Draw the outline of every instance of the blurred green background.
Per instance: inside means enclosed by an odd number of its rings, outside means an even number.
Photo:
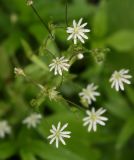
[[[64,102],[56,102],[45,99],[39,108],[35,108],[31,105],[30,101],[37,96],[40,90],[20,77],[15,78],[13,71],[15,66],[24,68],[25,72],[33,79],[42,84],[54,84],[56,79],[52,79],[47,67],[50,57],[39,48],[48,35],[47,31],[42,25],[30,7],[26,6],[26,0],[0,0],[0,89],[0,119],[7,119],[12,127],[12,134],[4,139],[0,140],[0,160],[10,159],[15,160],[101,160],[134,160],[134,93],[133,80],[131,86],[125,86],[125,91],[118,93],[110,87],[109,79],[114,70],[123,68],[130,69],[130,74],[134,76],[134,0],[69,0],[68,12],[69,22],[71,25],[73,19],[79,20],[82,16],[88,23],[88,28],[92,29],[89,35],[89,39],[84,46],[89,49],[100,48],[110,48],[111,51],[106,54],[104,62],[101,64],[96,63],[93,56],[88,53],[83,54],[85,59],[75,62],[71,68],[70,74],[63,84],[61,89],[61,93],[70,100],[80,105],[78,92],[89,83],[93,82],[98,85],[101,96],[93,106],[98,107],[103,107],[107,109],[106,116],[110,119],[107,123],[106,127],[99,127],[96,133],[88,133],[86,129],[82,125],[82,119],[85,113],[80,110],[75,109]],[[34,5],[43,19],[46,23],[65,24],[65,0],[35,0]],[[52,123],[57,124],[58,121],[70,123],[68,128],[72,133],[71,139],[67,140],[67,146],[61,146],[58,150],[46,140]],[[71,43],[66,41],[67,35],[65,30],[61,29],[55,29],[55,41],[51,41],[48,45],[49,49],[56,54],[65,52]],[[38,110],[45,116],[39,126],[35,129],[28,130],[21,122],[30,112]],[[34,52],[31,53],[29,47]],[[22,44],[22,39],[25,44]]]

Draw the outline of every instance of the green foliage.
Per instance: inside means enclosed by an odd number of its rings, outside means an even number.
[[[99,38],[103,38],[107,33],[108,28],[107,19],[107,3],[104,1],[103,0],[97,9],[93,18],[92,27],[92,31],[95,37]]]
[[[125,86],[125,92],[117,92],[110,88],[109,79],[114,70],[125,68],[129,69],[134,78],[134,19],[134,0],[102,0],[97,4],[93,4],[92,1],[82,0],[69,0],[68,17],[69,24],[72,24],[73,19],[77,20],[82,17],[88,22],[88,27],[92,31],[88,34],[89,38],[84,46],[79,45],[76,47],[70,42],[66,40],[67,36],[65,28],[65,0],[35,0],[35,7],[46,24],[53,29],[52,33],[56,36],[54,39],[50,38],[46,28],[40,22],[30,7],[26,6],[25,0],[0,0],[0,31],[1,29],[0,41],[0,120],[7,119],[12,127],[12,134],[4,139],[0,140],[0,160],[15,160],[16,157],[23,160],[85,160],[130,160],[134,159],[133,145],[134,139],[134,95],[133,78],[131,86]],[[82,88],[92,82],[98,85],[101,96],[94,105],[96,107],[103,107],[107,109],[107,116],[110,119],[105,127],[98,127],[97,133],[88,133],[86,129],[82,125],[82,119],[85,113],[81,106],[78,107],[73,103],[80,104],[80,100],[78,94]],[[61,145],[57,150],[54,145],[50,145],[46,138],[49,134],[49,130],[52,123],[57,124],[59,120],[63,123],[69,122],[68,128],[72,133],[72,138],[68,140],[66,146]],[[63,77],[54,76],[49,70],[49,65],[53,57],[48,53],[46,48],[56,56],[63,55],[68,58],[75,54],[71,62],[73,64],[70,70],[70,74],[66,73]],[[34,129],[28,129],[22,125],[22,121],[26,116],[35,111],[41,112],[43,118],[40,125]],[[48,95],[42,93],[39,84],[48,89],[56,86],[58,91],[63,95],[58,99],[54,100],[50,100]],[[23,68],[28,77],[15,77],[14,72],[14,67],[19,67]],[[84,59],[80,60],[75,59],[78,52],[84,53]],[[11,18],[14,13],[17,17],[16,22]],[[110,47],[110,52],[106,49]],[[59,25],[63,28],[58,28]]]
[[[111,36],[111,37],[108,38],[107,42],[110,46],[119,51],[125,52],[133,49],[134,47],[134,32],[130,30],[126,31],[128,30],[122,30],[120,31],[119,31]]]
[[[123,127],[120,134],[119,135],[118,139],[117,140],[117,144],[116,145],[117,149],[120,149],[124,147],[126,143],[132,136],[134,132],[134,127],[133,123],[134,121],[134,117],[129,116],[131,117],[129,118],[128,119],[126,123]]]
[[[0,159],[5,159],[9,158],[15,154],[16,152],[16,147],[12,141],[10,142],[9,140],[8,142],[4,141],[6,142],[1,142],[0,147]]]

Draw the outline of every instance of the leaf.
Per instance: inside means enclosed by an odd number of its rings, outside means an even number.
[[[127,87],[126,90],[126,94],[127,92],[128,97],[132,104],[134,104],[134,89],[131,87]]]
[[[16,31],[13,30],[9,37],[3,42],[3,47],[4,47],[6,52],[10,55],[14,55],[16,51],[20,46],[20,38],[22,35],[23,34],[18,31],[14,32]]]
[[[123,127],[120,134],[119,135],[118,139],[117,140],[116,148],[119,149],[120,149],[125,146],[125,145],[127,142],[131,137],[134,133],[134,113],[133,116],[129,118],[128,119],[126,123]]]
[[[66,149],[61,148],[57,149],[42,141],[36,140],[38,141],[33,141],[31,148],[32,152],[38,156],[43,159],[54,160],[66,160],[70,159],[77,160],[84,160],[84,159],[75,154],[70,151]]]
[[[45,63],[44,64],[42,60],[41,60],[34,54],[33,53],[28,43],[24,40],[21,41],[25,51],[27,57],[33,62],[39,66],[46,71],[48,71],[48,68]]]
[[[6,159],[10,157],[16,153],[16,147],[14,143],[12,142],[7,142],[9,141],[5,142],[0,142],[0,159]]]
[[[109,26],[108,27],[110,32],[114,32],[119,30],[130,29],[128,30],[134,29],[134,19],[133,21],[134,13],[134,1],[132,0],[109,0],[108,3],[108,9],[107,7],[108,15],[108,22]]]
[[[132,110],[128,104],[127,100],[120,94],[113,90],[114,89],[109,89],[107,86],[106,91],[107,89],[107,93],[106,93],[108,97],[108,102],[105,102],[104,105],[112,114],[123,119],[126,119],[133,114]],[[108,91],[111,90],[110,92]]]
[[[31,153],[26,150],[21,150],[20,152],[20,156],[22,160],[36,160],[35,156]]]
[[[116,32],[107,39],[106,43],[112,47],[119,51],[128,51],[134,48],[134,31],[125,30],[121,30],[117,32]]]
[[[102,1],[100,5],[97,9],[93,18],[92,29],[92,33],[93,31],[94,36],[101,38],[105,36],[107,32],[107,11],[106,13],[107,9],[106,11],[107,8],[106,1]]]
[[[9,75],[10,77],[10,69],[11,71],[10,67],[11,67],[9,62],[9,58],[7,54],[4,49],[5,48],[0,47],[0,64],[2,64],[2,67],[0,67],[0,78],[4,79],[8,78]]]
[[[33,24],[35,25],[31,25],[29,29],[30,32],[35,36],[39,43],[41,43],[46,35],[48,34],[46,28],[44,31],[44,27],[40,24]]]

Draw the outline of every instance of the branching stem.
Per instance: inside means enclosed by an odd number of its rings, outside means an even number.
[[[36,9],[32,4],[31,7],[34,12],[39,19],[40,21],[47,30],[51,36],[53,38],[54,38],[51,32],[51,31],[47,25],[43,20]]]

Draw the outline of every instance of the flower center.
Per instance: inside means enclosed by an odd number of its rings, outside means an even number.
[[[92,121],[96,121],[97,117],[96,114],[91,114],[91,117]]]
[[[58,59],[56,62],[56,65],[60,65],[61,63],[60,59],[59,61]]]
[[[77,34],[78,34],[79,30],[79,28],[77,27],[75,28],[74,29],[74,33]]]
[[[118,80],[121,78],[121,75],[117,72],[115,75],[115,79],[119,79]]]
[[[85,90],[85,96],[86,94],[89,98],[91,96],[92,92],[93,91],[87,90]]]
[[[60,134],[60,131],[58,130],[55,135],[55,136],[59,138]]]

